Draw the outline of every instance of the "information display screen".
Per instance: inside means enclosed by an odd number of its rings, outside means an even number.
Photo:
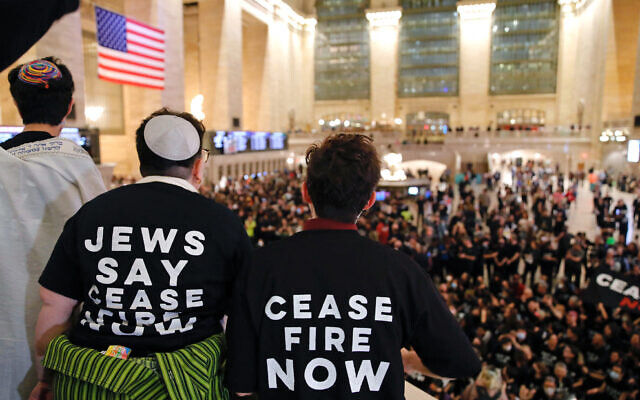
[[[214,149],[216,154],[232,154],[246,152],[255,152],[273,150],[285,150],[287,147],[287,135],[282,132],[268,132],[260,131],[256,132],[248,131],[210,131],[208,140],[212,140]]]
[[[232,131],[234,132],[230,132],[233,140],[235,140],[236,150],[236,152],[244,152],[248,150],[248,148],[249,132],[243,131]]]
[[[213,138],[214,149],[222,150],[224,149],[224,145],[226,133],[225,131],[215,131]]]
[[[63,128],[61,132],[60,137],[71,140],[81,147],[85,147],[87,144],[87,138],[81,135],[78,128]]]
[[[628,145],[627,158],[629,162],[640,162],[640,140],[628,140]]]
[[[270,134],[267,132],[249,132],[250,136],[250,147],[251,151],[263,151],[267,150],[267,142]]]
[[[269,143],[269,148],[272,150],[281,150],[285,149],[285,146],[286,136],[284,133],[280,132],[274,132],[270,134]]]
[[[71,140],[80,146],[84,147],[87,143],[86,137],[80,134],[80,129],[71,127],[67,127],[62,129],[60,137]],[[8,140],[12,138],[23,131],[23,127],[15,126],[0,126],[0,143]]]

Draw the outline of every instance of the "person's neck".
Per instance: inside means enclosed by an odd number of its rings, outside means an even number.
[[[49,133],[52,137],[58,137],[62,129],[62,125],[52,125],[41,123],[33,123],[29,124],[26,124],[23,131],[41,131]]]

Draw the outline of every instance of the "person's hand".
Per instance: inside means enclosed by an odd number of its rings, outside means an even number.
[[[421,372],[424,367],[421,360],[417,354],[414,350],[407,350],[402,347],[401,352],[404,370],[405,373],[410,374],[417,372]]]
[[[599,388],[596,387],[596,388],[589,389],[586,393],[588,395],[593,395],[598,393],[599,392]]]
[[[40,381],[35,387],[32,391],[29,397],[29,400],[53,400],[53,393],[51,389],[51,384],[41,381]]]

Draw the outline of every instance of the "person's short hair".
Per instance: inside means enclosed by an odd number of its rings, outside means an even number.
[[[20,78],[20,71],[26,64],[19,65],[11,70],[8,75],[8,79],[10,86],[10,91],[22,118],[23,124],[40,123],[56,126],[60,124],[68,113],[74,90],[74,84],[71,72],[59,59],[51,57],[40,59],[52,63],[59,70],[60,76],[39,83],[35,81],[30,83]]]
[[[173,111],[167,108],[163,108],[154,112],[144,119],[136,131],[136,147],[140,164],[140,171],[143,176],[154,175],[163,175],[183,177],[185,169],[191,170],[196,160],[201,157],[202,140],[205,130],[203,123],[187,112],[179,112]],[[146,125],[152,118],[161,115],[172,115],[182,118],[191,123],[198,133],[200,140],[200,149],[195,155],[188,159],[176,161],[166,159],[154,153],[148,146],[144,137],[144,132]]]
[[[476,379],[476,385],[492,391],[499,390],[502,385],[502,379],[501,374],[499,369],[496,369],[485,365]]]
[[[318,217],[326,218],[349,223],[353,223],[367,203],[380,179],[380,159],[370,137],[359,134],[346,134],[342,133],[329,136],[319,145],[315,144],[306,151],[307,173],[307,188]]]

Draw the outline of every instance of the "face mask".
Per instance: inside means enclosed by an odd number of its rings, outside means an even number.
[[[544,389],[545,393],[550,397],[554,395],[555,391],[555,388],[548,387]]]
[[[526,339],[526,332],[518,332],[517,331],[516,336],[519,341],[522,341]]]
[[[506,346],[503,346],[503,350],[506,352],[510,352],[512,348],[512,346],[510,345]]]
[[[612,370],[612,371],[609,372],[609,376],[615,381],[619,380],[620,378],[620,374],[617,372]]]
[[[458,283],[455,282],[451,283],[451,287],[452,289],[456,289],[457,288],[457,284]]]

